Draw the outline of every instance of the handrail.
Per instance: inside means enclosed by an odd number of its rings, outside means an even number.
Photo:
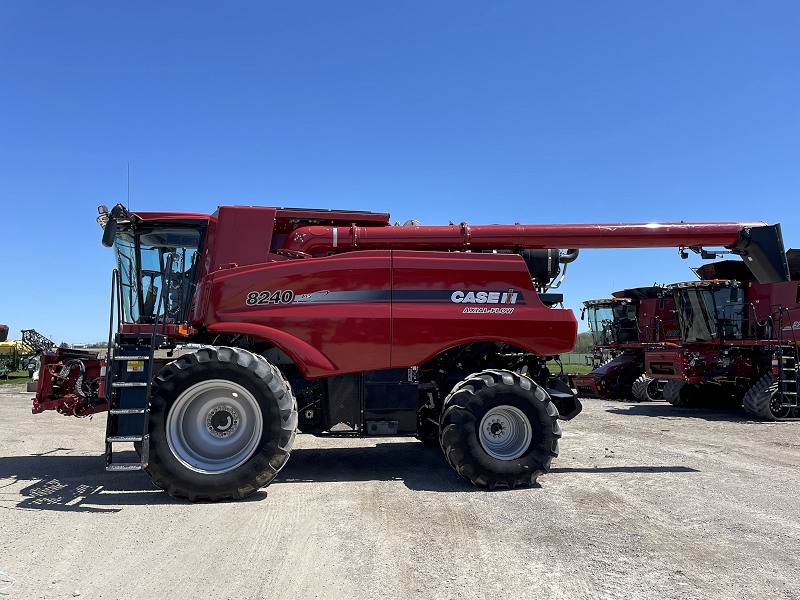
[[[162,325],[162,335],[166,334],[166,293],[169,285],[162,283],[161,292],[154,311],[154,319],[153,330],[151,336],[148,361],[149,371],[147,382],[146,395],[147,403],[149,403],[153,376],[152,369],[159,322],[158,321],[162,306],[164,306],[164,317]],[[173,263],[173,256],[170,252],[167,256],[166,264],[164,273],[162,277],[162,282],[166,282],[171,275]],[[145,428],[148,426],[145,422]]]
[[[121,288],[119,284],[120,277],[118,269],[112,270],[112,280],[110,305],[109,328],[106,361],[105,386],[104,393],[106,401],[110,404],[111,398],[111,379],[112,345],[115,305],[117,309],[117,317],[118,331],[121,326],[122,321],[121,304]]]
[[[780,339],[781,345],[783,342],[783,329],[784,331],[783,322],[783,315],[784,311],[787,314],[790,325],[789,329],[790,329],[792,336],[792,340],[796,347],[797,343],[797,339],[794,327],[792,325],[792,321],[791,312],[789,308],[781,305],[773,305],[771,309],[776,306],[780,316],[780,324],[779,328],[780,334]]]
[[[115,269],[117,273],[116,277],[117,289],[117,299],[118,321],[118,331],[121,330],[121,326],[124,320],[123,294],[122,285],[121,273],[119,270]]]

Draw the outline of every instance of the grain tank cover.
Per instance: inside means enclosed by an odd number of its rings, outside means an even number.
[[[704,280],[711,280],[718,279],[744,281],[751,281],[755,279],[752,271],[744,261],[736,260],[724,260],[703,265],[692,269],[699,279]]]
[[[658,298],[662,293],[662,288],[652,286],[647,287],[631,288],[611,293],[615,299],[621,299],[640,300]]]

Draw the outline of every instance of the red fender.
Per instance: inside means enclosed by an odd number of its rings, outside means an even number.
[[[272,344],[290,357],[306,378],[311,378],[327,376],[337,371],[337,367],[322,353],[307,343],[295,337],[280,330],[261,325],[237,322],[226,322],[209,325],[207,329],[211,334],[224,335],[237,334],[253,337]]]

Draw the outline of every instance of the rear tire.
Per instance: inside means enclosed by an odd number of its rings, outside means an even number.
[[[685,384],[685,382],[680,380],[669,380],[663,389],[663,396],[664,400],[677,407],[686,407],[692,405],[696,400],[698,386]]]
[[[764,377],[755,384],[745,395],[743,401],[744,408],[747,413],[755,417],[766,420],[773,421],[782,420],[791,415],[792,408],[780,408],[781,395],[778,391],[778,379],[771,373],[767,373]]]
[[[270,483],[287,461],[294,441],[298,417],[296,402],[289,386],[278,369],[258,355],[241,349],[225,347],[207,347],[167,364],[153,381],[149,423],[149,462],[146,470],[155,484],[173,496],[196,500],[241,499]]]
[[[444,403],[440,426],[440,443],[447,460],[460,475],[475,485],[492,489],[499,487],[513,488],[522,485],[535,483],[539,475],[548,472],[552,461],[559,453],[558,441],[562,434],[558,419],[558,412],[545,390],[526,377],[508,371],[488,370],[472,375],[454,387]]]
[[[654,401],[661,398],[661,393],[658,380],[643,374],[635,380],[632,386],[632,395],[637,399],[641,401]]]

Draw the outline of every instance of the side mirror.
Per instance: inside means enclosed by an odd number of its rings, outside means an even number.
[[[580,318],[582,321],[585,320],[585,308],[584,308],[582,309],[581,310],[581,314]]]
[[[734,303],[738,302],[739,293],[738,295],[739,289],[740,288],[733,287],[730,289],[730,293],[729,302]]]
[[[116,236],[117,228],[117,223],[115,219],[111,218],[108,221],[105,227],[102,239],[103,246],[108,247],[112,247]]]

